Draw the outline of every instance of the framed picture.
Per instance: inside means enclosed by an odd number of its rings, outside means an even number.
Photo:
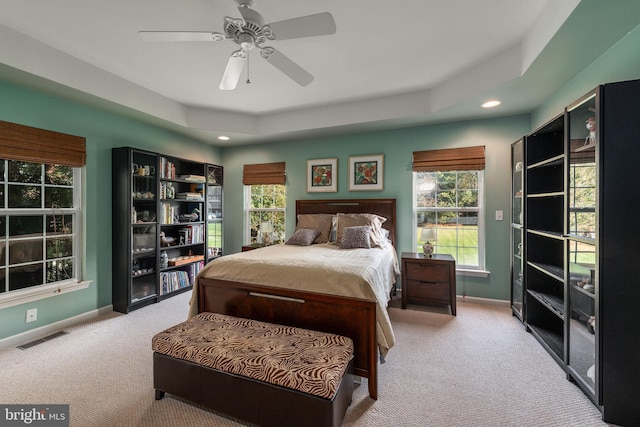
[[[337,158],[326,158],[324,159],[319,159],[307,160],[307,192],[337,192]]]
[[[349,156],[349,191],[383,191],[384,165],[384,154],[377,155],[361,156]]]

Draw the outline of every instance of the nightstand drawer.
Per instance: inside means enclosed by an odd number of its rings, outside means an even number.
[[[405,273],[408,280],[415,280],[433,282],[444,282],[448,283],[450,279],[450,267],[447,265],[431,263],[424,263],[406,262],[406,269]]]
[[[451,290],[449,283],[435,282],[427,282],[415,280],[407,280],[407,297],[411,299],[427,299],[435,301],[439,300],[443,302],[449,303]]]

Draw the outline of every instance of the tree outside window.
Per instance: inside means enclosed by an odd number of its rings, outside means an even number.
[[[251,240],[247,243],[260,243],[263,237],[261,232],[260,227],[263,222],[271,222],[273,229],[271,236],[272,242],[280,242],[284,240],[285,233],[286,199],[286,185],[250,185],[247,192],[248,198],[246,203],[248,216],[247,217],[247,231],[246,235]]]
[[[484,269],[484,259],[481,226],[481,208],[483,171],[463,171],[429,172],[414,172],[415,192],[415,209],[417,217],[416,242],[416,252],[422,252],[422,244],[420,240],[421,228],[426,227],[434,228],[436,232],[435,253],[452,255],[460,267],[479,269]]]
[[[75,204],[76,196],[81,192],[76,173],[79,169],[67,166],[8,160],[0,160],[0,193],[2,201],[0,208],[0,293],[13,291],[45,284],[71,280],[76,277],[75,269],[77,264],[75,248],[77,244],[76,224],[79,209]]]

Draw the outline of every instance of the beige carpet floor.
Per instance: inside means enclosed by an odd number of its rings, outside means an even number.
[[[599,412],[576,386],[568,381],[563,371],[510,313],[509,308],[466,302],[458,303],[458,317],[451,316],[436,308],[411,305],[402,311],[394,300],[390,313],[397,341],[379,372],[379,399],[375,402],[368,397],[365,379],[355,392],[353,402],[346,415],[344,426],[605,426]],[[152,365],[151,339],[154,334],[186,319],[189,294],[183,294],[126,315],[111,313],[66,329],[67,334],[24,350],[13,348],[0,349],[0,403],[41,404],[70,403],[71,426],[83,427],[126,426],[172,427],[199,426],[241,426],[245,424],[170,396],[155,402],[152,381]]]

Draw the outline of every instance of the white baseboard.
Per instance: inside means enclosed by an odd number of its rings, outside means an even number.
[[[459,295],[458,295],[457,296],[457,301],[462,302],[467,302],[492,305],[497,305],[506,307],[510,307],[510,301],[484,298]]]
[[[109,305],[104,307],[77,315],[60,321],[49,324],[5,338],[0,340],[0,349],[19,345],[36,340],[74,325],[81,322],[86,321],[99,316],[113,311],[113,305]]]

